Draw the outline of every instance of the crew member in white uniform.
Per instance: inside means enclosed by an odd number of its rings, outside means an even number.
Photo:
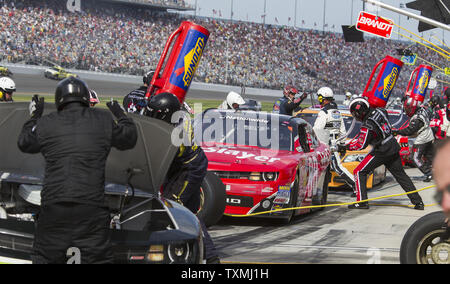
[[[341,157],[337,150],[337,142],[339,137],[343,137],[346,133],[344,122],[340,112],[337,108],[337,106],[334,100],[333,90],[328,87],[323,87],[319,89],[317,94],[319,102],[321,106],[321,111],[319,112],[313,128],[319,140],[323,143],[329,145],[332,151],[331,169],[336,172],[339,176],[343,178],[347,185],[354,189],[355,184],[353,174],[348,171],[341,163]]]

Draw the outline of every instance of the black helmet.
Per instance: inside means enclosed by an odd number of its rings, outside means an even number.
[[[370,106],[368,102],[365,98],[361,97],[358,97],[350,102],[349,107],[351,113],[354,118],[359,121],[363,121],[369,113],[370,111]]]
[[[437,95],[433,95],[430,100],[429,105],[433,108],[437,106],[441,106],[441,98]]]
[[[176,96],[170,93],[161,93],[152,97],[148,103],[146,115],[151,117],[165,121],[171,123],[172,114],[181,109],[181,105],[180,102]]]
[[[155,70],[152,70],[144,74],[143,79],[143,83],[148,86],[148,84],[149,86],[155,73]]]
[[[55,93],[55,103],[58,110],[61,110],[66,104],[74,102],[79,102],[89,107],[90,103],[90,92],[88,87],[85,82],[77,78],[73,77],[69,77],[61,81],[57,86]]]

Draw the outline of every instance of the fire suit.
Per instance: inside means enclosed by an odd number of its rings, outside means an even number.
[[[141,113],[142,110],[146,107],[148,102],[145,98],[145,96],[148,87],[144,85],[135,90],[132,91],[124,97],[123,102],[123,106],[126,111],[130,113]]]
[[[360,134],[350,141],[346,143],[345,148],[351,151],[362,150],[371,144],[372,150],[354,170],[354,176],[357,199],[357,201],[365,200],[368,198],[367,193],[367,176],[376,168],[384,164],[405,192],[408,192],[416,190],[415,186],[404,170],[402,164],[399,152],[401,148],[392,134],[391,126],[388,119],[387,112],[383,109],[372,109],[361,125]],[[409,198],[414,205],[422,204],[422,199],[418,193],[408,194]]]
[[[283,97],[279,99],[274,103],[273,110],[272,112],[281,114],[286,115],[292,115],[294,111],[295,110],[299,109],[300,106],[303,100],[307,97],[307,96],[306,92],[299,97],[297,97],[293,100],[290,99],[286,97]]]
[[[411,118],[408,126],[397,131],[398,135],[409,136],[417,135],[413,147],[414,151],[413,158],[414,162],[421,172],[428,177],[432,175],[433,144],[434,140],[434,135],[432,130],[430,126],[430,122],[428,112],[425,108],[421,107],[416,112]]]
[[[337,105],[333,102],[330,102],[323,107],[319,113],[313,128],[319,140],[323,143],[330,146],[332,149],[336,147],[337,139],[341,136],[345,135],[346,131],[343,119],[340,113],[337,109]],[[353,175],[342,165],[341,161],[341,157],[337,151],[333,151],[331,159],[331,169],[336,172],[339,176],[343,178],[347,185],[353,189],[355,185]]]
[[[201,204],[201,193],[200,191],[201,185],[207,173],[208,160],[202,148],[195,143],[194,138],[194,133],[190,117],[185,117],[178,127],[182,128],[185,139],[179,148],[177,154],[170,167],[165,181],[163,185],[163,195],[180,203],[190,210],[195,215],[198,211]],[[218,254],[203,220],[200,220],[204,236],[205,252],[206,259],[218,258]]]
[[[65,263],[67,248],[74,247],[80,249],[81,263],[97,263],[112,262],[112,253],[109,241],[109,211],[106,205],[104,195],[105,171],[106,162],[111,146],[123,150],[133,148],[137,140],[137,129],[132,119],[125,116],[115,122],[110,113],[100,109],[87,107],[77,103],[70,103],[61,110],[39,118],[33,118],[25,123],[18,140],[18,146],[23,153],[42,153],[46,162],[44,185],[41,194],[41,208],[38,219],[32,258],[34,263]]]
[[[446,133],[446,129],[444,129],[444,120],[446,117],[446,112],[445,108],[436,107],[433,117],[431,119],[430,123],[430,127],[432,128],[435,138],[435,139],[439,140],[443,139],[447,136]]]

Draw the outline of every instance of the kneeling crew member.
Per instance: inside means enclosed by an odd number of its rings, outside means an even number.
[[[372,109],[365,98],[357,98],[352,101],[349,106],[352,116],[362,123],[359,135],[344,145],[337,145],[344,150],[348,150],[353,151],[365,149],[368,145],[372,145],[372,150],[354,170],[354,176],[356,191],[357,201],[368,199],[367,192],[367,177],[373,170],[382,165],[385,165],[405,192],[415,191],[416,189],[410,178],[407,175],[403,168],[400,155],[399,156],[400,147],[397,141],[392,134],[391,126],[388,119],[386,110],[378,108]],[[420,210],[424,210],[424,205],[420,196],[418,193],[407,194],[411,202],[415,205],[414,209]],[[369,205],[367,201],[347,206],[350,209],[368,209]]]
[[[18,140],[18,146],[23,153],[41,153],[46,161],[44,183],[41,195],[41,207],[37,222],[32,258],[33,263],[65,263],[68,249],[74,247],[80,250],[80,264],[100,263],[112,263],[113,257],[109,237],[110,214],[105,202],[104,191],[106,161],[112,146],[122,151],[133,148],[137,140],[137,129],[132,119],[127,117],[124,111],[116,101],[106,104],[118,120],[114,120],[110,113],[100,109],[90,107],[90,94],[87,85],[80,79],[70,77],[60,82],[57,86],[55,94],[56,111],[44,116],[44,99],[35,95],[30,105],[31,119],[25,123]]]

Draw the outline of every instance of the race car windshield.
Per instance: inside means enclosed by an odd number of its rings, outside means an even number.
[[[309,123],[309,124],[314,125],[315,121],[317,117],[317,113],[301,113],[297,115],[297,116],[303,119]],[[349,138],[353,138],[357,136],[360,132],[361,122],[356,121],[354,128],[352,130],[347,137]],[[351,126],[353,121],[353,117],[347,116],[342,116],[344,121],[344,124],[347,132],[349,130]]]
[[[230,112],[208,111],[203,117],[201,123],[202,141],[198,141],[206,144],[217,143],[230,145],[249,146],[267,149],[293,151],[293,139],[292,128],[278,116],[268,114],[252,112]],[[196,120],[196,128],[200,122]]]

